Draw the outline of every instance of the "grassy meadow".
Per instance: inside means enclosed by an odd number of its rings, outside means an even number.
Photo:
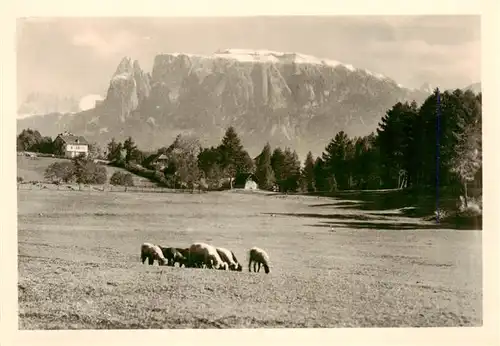
[[[362,208],[358,201],[335,198],[304,196],[283,196],[271,193],[232,191],[196,194],[78,191],[18,190],[19,329],[56,329],[211,328],[300,327],[367,327],[480,326],[482,322],[481,231],[441,229],[433,222],[405,215],[397,209]],[[243,273],[141,265],[139,256],[140,246],[145,241],[166,246],[186,247],[197,240],[233,250],[244,267]],[[263,247],[271,256],[271,274],[248,272],[247,252],[253,246]]]
[[[45,157],[32,158],[24,156],[17,156],[17,176],[22,177],[25,182],[31,182],[29,181],[40,182],[46,181],[44,175],[46,170],[52,163],[59,162],[67,162],[68,159]],[[135,187],[136,186],[156,186],[157,184],[152,182],[145,178],[132,174]],[[112,175],[117,171],[121,172],[130,173],[122,168],[110,166],[106,165],[107,177],[108,182]]]

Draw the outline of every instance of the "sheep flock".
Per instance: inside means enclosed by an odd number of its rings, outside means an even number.
[[[166,247],[149,243],[143,243],[141,246],[141,261],[144,265],[147,259],[149,265],[153,265],[155,261],[161,266],[167,265],[174,266],[178,263],[179,267],[192,268],[204,268],[221,270],[242,271],[243,268],[237,259],[233,251],[221,247],[217,247],[205,243],[197,242],[186,248]],[[259,272],[262,266],[266,274],[270,273],[269,256],[264,250],[257,247],[254,247],[249,250],[248,255],[249,259],[248,268],[251,273],[253,264],[253,272]]]

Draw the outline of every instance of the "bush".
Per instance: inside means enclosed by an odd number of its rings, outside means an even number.
[[[472,217],[481,216],[482,214],[482,202],[481,198],[479,198],[469,197],[467,201],[467,207],[465,204],[465,200],[463,196],[460,196],[460,203],[458,209],[458,214],[461,216],[468,217]]]
[[[111,177],[110,180],[110,184],[113,185],[130,186],[134,186],[133,178],[132,174],[128,173],[119,172],[115,172]]]
[[[440,209],[439,214],[440,223],[446,224],[458,229],[471,229],[478,230],[482,229],[482,207],[481,198],[468,197],[467,206],[465,206],[465,200],[461,195],[459,201],[454,209],[453,207],[446,209]],[[436,211],[433,215],[436,216]]]
[[[18,176],[17,178],[17,182],[20,183],[21,183],[25,180],[23,178]]]
[[[160,186],[166,186],[167,182],[164,174],[158,171],[147,169],[139,165],[130,164],[125,167],[128,171],[133,173],[137,175],[150,180],[151,181],[157,182]]]
[[[45,180],[63,182],[67,183],[72,181],[75,177],[75,171],[73,163],[70,161],[65,162],[57,162],[53,163],[46,169],[45,174]]]
[[[83,171],[81,171],[80,176],[77,176],[77,182],[85,184],[105,184],[107,180],[107,171],[105,167],[97,164],[92,161],[85,161],[83,167]]]
[[[45,172],[45,179],[46,179],[55,183],[60,182],[70,183],[68,182],[75,182],[82,184],[106,184],[107,176],[106,168],[93,162],[94,161],[81,158],[76,158],[71,161],[61,162],[55,162],[48,167]]]

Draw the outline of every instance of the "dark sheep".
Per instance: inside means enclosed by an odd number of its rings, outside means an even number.
[[[168,247],[163,247],[159,245],[158,245],[160,248],[164,256],[167,260],[169,266],[175,266],[175,263],[179,263],[179,266],[182,267],[182,265],[186,266],[187,262],[187,255],[189,251],[189,249],[178,248]]]
[[[253,266],[254,272],[259,272],[262,264],[267,275],[270,271],[269,266],[269,257],[265,251],[259,248],[255,247],[253,247],[249,252],[249,261],[248,268],[251,273],[251,265],[253,262]],[[258,269],[257,267],[258,264]]]
[[[182,257],[182,264],[186,267],[188,263],[189,253],[189,248],[175,248]],[[181,266],[181,263],[180,264]]]
[[[188,267],[193,268],[203,268],[205,265],[205,257],[203,253],[195,252],[189,252],[188,257]]]

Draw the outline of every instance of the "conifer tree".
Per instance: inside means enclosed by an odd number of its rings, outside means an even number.
[[[136,146],[134,141],[133,141],[132,137],[129,136],[124,142],[123,144],[123,148],[125,151],[126,152],[125,157],[125,163],[128,164],[134,157],[135,151],[137,150],[137,146]]]
[[[230,187],[232,188],[234,176],[239,173],[245,173],[253,171],[253,162],[248,154],[244,149],[240,139],[237,134],[234,127],[230,126],[227,130],[218,149],[220,153],[221,163],[221,167],[230,179]]]
[[[304,162],[304,166],[302,170],[302,178],[305,191],[309,192],[313,192],[316,191],[315,181],[314,166],[315,165],[313,156],[311,151],[309,151]]]
[[[278,147],[279,148],[275,148],[271,157],[271,166],[274,173],[276,183],[281,191],[283,191],[285,178],[285,155],[282,149]]]
[[[292,151],[288,146],[284,152],[284,157],[282,186],[283,186],[285,192],[296,192],[299,186],[300,178],[300,162],[296,151]]]
[[[261,189],[270,190],[274,186],[275,180],[274,173],[271,164],[271,148],[268,142],[264,147],[262,151],[256,159],[256,170],[255,174],[258,181],[259,186]]]

